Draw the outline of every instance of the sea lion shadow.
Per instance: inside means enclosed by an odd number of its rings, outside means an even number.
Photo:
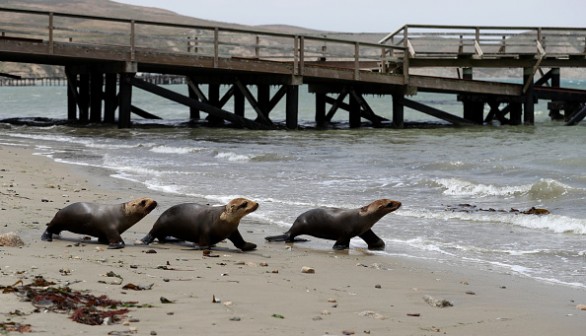
[[[198,245],[198,244],[168,236],[165,239],[164,243],[159,242],[155,243],[155,246],[151,244],[149,245],[151,246],[160,248],[166,245],[179,246],[180,250],[189,251],[211,251],[220,252],[239,253],[254,254],[253,251],[243,251],[237,248],[231,248],[227,246],[219,246],[215,245],[204,247]],[[143,244],[135,244],[135,246],[148,246]],[[222,243],[227,243],[227,241],[223,241]]]
[[[102,246],[108,246],[108,243],[102,242],[100,242],[97,238],[89,237],[91,236],[75,237],[71,236],[71,237],[54,234],[53,235],[53,239],[74,244],[78,244]]]

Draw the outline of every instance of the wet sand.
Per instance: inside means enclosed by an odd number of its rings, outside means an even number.
[[[30,325],[33,332],[68,335],[76,334],[163,335],[191,334],[286,335],[390,335],[581,335],[586,327],[586,312],[576,307],[586,303],[586,290],[550,284],[509,274],[458,268],[429,261],[398,257],[385,257],[360,249],[339,252],[302,244],[290,245],[264,242],[264,235],[279,233],[256,225],[255,220],[245,217],[241,224],[241,231],[246,240],[259,244],[256,251],[244,253],[237,250],[229,242],[221,243],[210,258],[187,245],[157,244],[143,246],[133,244],[146,233],[160,214],[173,204],[192,201],[182,196],[160,193],[131,182],[116,180],[100,169],[67,166],[33,154],[33,149],[1,145],[0,150],[0,233],[15,232],[25,241],[24,247],[0,247],[0,286],[9,286],[20,280],[29,284],[35,276],[96,295],[108,295],[111,299],[137,302],[151,308],[132,308],[121,324],[90,326],[74,322],[65,314],[37,312],[30,302],[21,302],[15,294],[1,294],[0,323],[11,321]],[[159,207],[123,235],[127,245],[124,249],[114,250],[65,231],[61,238],[49,243],[40,240],[40,235],[57,210],[73,202],[86,201],[113,204],[144,196],[152,197],[159,202]],[[453,306],[441,308],[431,306],[423,298],[427,296],[452,302]],[[143,286],[152,286],[150,290],[138,291],[121,289],[128,283]],[[302,273],[302,267],[312,267],[316,273]],[[120,277],[106,277],[112,271]],[[172,303],[162,303],[161,298],[167,299]]]

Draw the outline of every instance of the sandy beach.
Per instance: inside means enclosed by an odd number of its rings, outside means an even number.
[[[385,257],[360,249],[337,252],[301,244],[289,245],[264,242],[263,236],[276,233],[258,229],[252,219],[244,218],[240,229],[246,240],[259,244],[257,251],[242,253],[229,242],[220,244],[209,258],[188,245],[154,244],[148,246],[134,245],[135,241],[147,233],[158,216],[171,205],[191,201],[187,198],[149,190],[140,185],[111,178],[104,171],[55,163],[47,158],[33,155],[33,148],[1,145],[0,151],[0,233],[16,232],[26,244],[21,247],[0,246],[0,286],[11,286],[21,279],[25,285],[40,276],[61,286],[123,301],[134,301],[143,307],[133,307],[120,323],[94,326],[73,322],[68,315],[35,310],[31,303],[22,301],[13,293],[1,294],[0,323],[14,322],[29,325],[32,332],[53,335],[176,335],[180,334],[231,335],[475,335],[582,335],[586,327],[586,311],[579,310],[579,305],[586,304],[586,290],[545,283],[515,275],[455,268],[425,260],[397,257]],[[111,251],[94,241],[84,241],[81,236],[64,232],[61,239],[46,242],[39,240],[42,232],[57,210],[73,202],[84,201],[114,204],[145,196],[151,197],[159,202],[159,207],[123,235],[127,247]],[[424,298],[449,301],[453,306],[440,308],[430,305]],[[148,288],[140,291],[121,288],[128,283]],[[302,267],[312,267],[315,273],[302,273]]]

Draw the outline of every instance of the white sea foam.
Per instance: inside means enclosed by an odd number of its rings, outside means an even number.
[[[201,147],[182,147],[162,146],[156,146],[152,148],[151,147],[151,151],[156,153],[167,154],[185,154],[197,152],[205,150],[205,148]]]
[[[456,196],[481,197],[492,196],[497,196],[510,197],[526,193],[531,189],[532,185],[506,186],[502,186],[479,184],[455,178],[440,178],[433,181],[435,184],[444,189],[443,194],[447,195]]]
[[[231,152],[220,152],[216,154],[215,158],[227,160],[233,162],[247,162],[251,160],[251,156],[238,154]]]
[[[440,178],[433,180],[433,183],[439,187],[444,189],[443,194],[452,196],[481,197],[499,196],[504,197],[517,197],[527,195],[534,199],[549,199],[558,197],[566,194],[575,188],[552,179],[541,179],[532,184],[512,185],[501,186],[497,185],[476,183],[455,178]]]
[[[476,222],[482,222],[497,223],[501,225],[513,225],[536,230],[545,230],[556,233],[569,233],[581,235],[586,235],[586,219],[573,218],[565,216],[552,214],[546,215],[527,215],[518,213],[481,211],[475,212],[442,211],[427,209],[418,209],[414,210],[406,208],[396,212],[396,215],[410,217],[441,220],[444,221],[456,220]]]

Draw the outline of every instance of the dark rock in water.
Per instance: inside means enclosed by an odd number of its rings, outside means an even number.
[[[524,214],[541,215],[545,215],[550,214],[550,211],[546,209],[532,207],[531,209],[521,212]]]
[[[44,126],[63,125],[68,123],[68,120],[39,117],[25,117],[21,118],[17,117],[15,118],[9,118],[0,120],[0,123],[5,123],[14,125],[35,126]]]
[[[468,204],[460,204],[456,205],[448,205],[444,211],[459,212],[464,212],[468,213],[477,212],[494,212],[511,213],[533,215],[545,215],[550,214],[550,211],[546,209],[533,207],[527,210],[523,211],[514,208],[510,208],[510,210],[489,208],[480,208],[474,205]]]

